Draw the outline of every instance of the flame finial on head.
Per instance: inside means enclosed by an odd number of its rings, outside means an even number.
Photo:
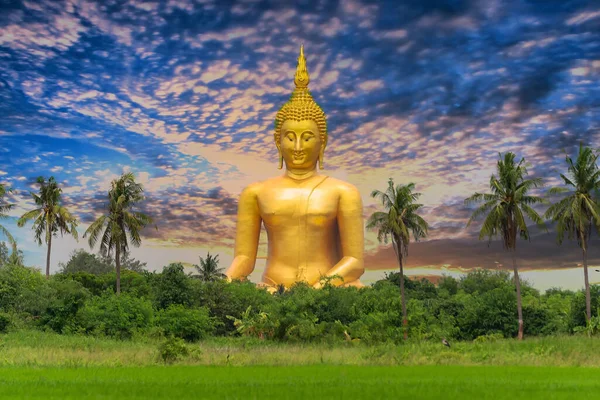
[[[297,69],[295,75],[294,83],[297,88],[303,88],[307,87],[310,81],[309,75],[307,70],[306,61],[304,54],[304,48],[303,43],[300,48],[300,53],[298,58]]]

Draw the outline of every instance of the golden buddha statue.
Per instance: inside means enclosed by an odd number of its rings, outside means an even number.
[[[322,278],[331,276],[330,283],[334,285],[363,286],[358,279],[364,272],[363,254],[364,238],[361,195],[353,185],[318,173],[317,164],[323,170],[323,157],[328,138],[325,113],[313,99],[308,87],[309,79],[303,47],[301,46],[294,82],[295,88],[290,99],[276,114],[274,137],[279,156],[279,169],[285,164],[286,170],[284,175],[249,185],[242,192],[239,201],[234,260],[226,273],[229,280],[246,278],[254,269],[257,253],[261,223],[265,226],[268,238],[268,256],[262,284],[272,291],[282,284],[287,287],[302,280],[316,288],[321,287]]]

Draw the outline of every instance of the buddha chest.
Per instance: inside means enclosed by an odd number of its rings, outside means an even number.
[[[301,222],[305,222],[307,225],[315,227],[325,227],[331,225],[336,219],[338,211],[338,195],[336,191],[318,187],[289,187],[272,190],[266,190],[259,195],[258,202],[260,214],[262,219],[267,226],[276,227],[294,226]]]

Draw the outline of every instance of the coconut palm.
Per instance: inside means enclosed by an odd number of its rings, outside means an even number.
[[[582,248],[585,291],[586,299],[586,317],[589,322],[591,318],[591,301],[587,260],[588,243],[592,232],[592,226],[595,226],[597,233],[600,233],[600,170],[597,164],[599,154],[594,152],[591,148],[580,145],[579,153],[575,162],[566,154],[566,160],[568,168],[567,174],[559,174],[567,187],[557,187],[550,189],[549,194],[571,193],[566,197],[550,206],[545,215],[549,219],[556,223],[558,245],[562,243],[566,232],[569,239],[576,239],[581,250]]]
[[[515,153],[507,152],[503,158],[500,153],[497,165],[497,176],[491,175],[490,184],[491,193],[476,193],[464,201],[467,205],[483,202],[483,204],[475,210],[467,223],[467,227],[480,216],[486,215],[479,236],[480,240],[486,237],[491,241],[493,237],[500,235],[505,249],[511,251],[517,302],[518,326],[518,339],[523,340],[523,323],[521,293],[520,281],[516,259],[516,248],[517,232],[522,239],[530,240],[530,235],[525,220],[526,216],[540,227],[545,229],[545,225],[541,216],[534,210],[533,205],[546,203],[544,199],[529,194],[531,190],[542,186],[541,178],[525,179],[528,165],[523,157],[517,164],[515,160]]]
[[[208,252],[206,258],[199,257],[200,261],[200,265],[194,265],[194,267],[199,274],[193,276],[205,282],[214,281],[218,279],[222,279],[226,277],[224,273],[225,268],[219,268],[218,264],[219,262],[218,255],[212,255]]]
[[[92,250],[100,238],[100,252],[109,256],[114,252],[116,271],[116,293],[120,294],[121,255],[128,253],[130,244],[136,247],[141,245],[140,231],[146,226],[152,223],[152,218],[141,212],[132,210],[132,208],[145,199],[142,185],[136,182],[134,174],[130,172],[124,174],[119,178],[112,181],[111,188],[108,193],[108,200],[106,212],[90,225],[84,234],[84,237],[88,236],[88,243]]]
[[[391,177],[388,182],[388,189],[384,192],[375,189],[370,196],[380,200],[386,212],[379,211],[372,214],[367,221],[367,228],[377,230],[379,242],[387,244],[390,238],[398,261],[400,272],[400,282],[401,302],[403,319],[404,339],[407,339],[408,334],[407,330],[408,326],[404,281],[404,263],[408,253],[411,231],[415,241],[426,236],[429,227],[426,221],[416,213],[424,205],[415,203],[421,194],[413,192],[416,184],[412,183],[405,185],[395,185]]]
[[[11,189],[7,189],[3,184],[0,184],[0,219],[4,219],[8,217],[7,213],[13,206],[13,205],[5,202],[4,198],[7,193],[11,192]],[[4,226],[0,225],[0,234],[3,234],[7,239],[9,243],[12,247],[14,253],[16,250],[16,246],[17,246],[16,242],[14,238],[10,233]]]
[[[47,181],[41,176],[37,178],[36,183],[40,184],[40,189],[38,194],[30,192],[37,207],[33,210],[27,212],[21,216],[17,222],[18,227],[23,227],[28,221],[33,220],[33,224],[32,228],[35,233],[35,239],[40,246],[43,240],[47,245],[46,268],[46,278],[49,278],[50,272],[50,266],[52,238],[59,231],[62,237],[65,233],[72,235],[77,241],[78,235],[76,228],[77,226],[77,220],[62,204],[62,189],[59,188],[58,184],[52,176]]]

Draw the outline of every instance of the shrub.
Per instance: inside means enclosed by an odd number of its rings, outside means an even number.
[[[154,276],[153,280],[155,304],[158,309],[165,309],[174,304],[184,305],[187,306],[191,304],[192,296],[191,279],[185,274],[183,265],[180,263],[174,263],[164,267],[163,272]]]
[[[250,307],[256,312],[268,310],[268,305],[274,304],[278,301],[277,297],[270,294],[265,290],[257,288],[253,283],[236,281],[231,283],[221,280],[205,283],[195,279],[192,280],[193,294],[193,304],[198,307],[205,306],[210,310],[210,315],[217,318],[220,323],[217,327],[216,333],[222,335],[236,332],[236,328],[232,319],[227,317],[242,318],[242,314]]]
[[[53,330],[59,333],[71,332],[76,329],[76,316],[78,312],[83,306],[90,295],[89,291],[84,288],[82,284],[76,281],[66,280],[50,280],[50,286],[52,293],[47,306],[40,319],[40,323],[49,327]]]
[[[7,332],[10,325],[11,325],[11,321],[12,319],[10,315],[6,313],[0,312],[0,333],[5,333]]]
[[[180,338],[173,337],[169,337],[164,341],[159,344],[158,349],[158,355],[161,360],[165,363],[169,364],[174,362],[180,358],[189,354],[189,350],[186,345],[184,341]]]
[[[209,312],[206,307],[190,309],[186,309],[183,305],[170,305],[167,309],[159,311],[155,324],[162,329],[167,336],[172,336],[189,341],[196,341],[204,338],[214,333],[217,323],[216,319],[209,316]]]
[[[23,266],[7,265],[0,268],[0,310],[20,312],[38,316],[45,307],[47,300],[50,296],[48,292],[48,284],[42,275],[39,270]]]
[[[149,301],[125,294],[117,295],[108,292],[100,297],[92,297],[77,314],[78,323],[85,332],[90,333],[102,334],[113,337],[120,338],[130,338],[135,332],[147,328],[151,323],[153,312],[152,306]]]

